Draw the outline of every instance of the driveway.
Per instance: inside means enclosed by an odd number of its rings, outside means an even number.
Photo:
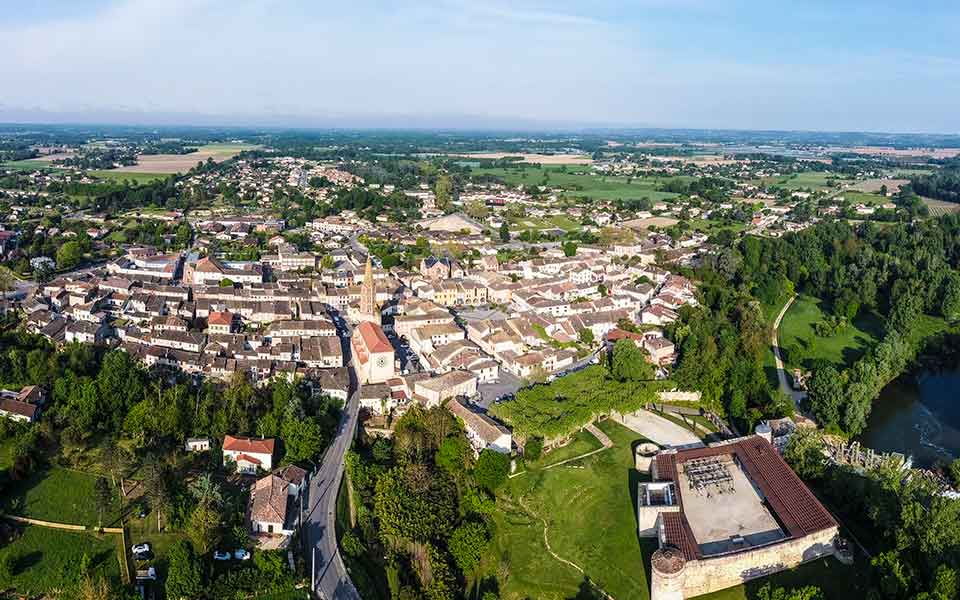
[[[703,442],[693,433],[685,428],[657,415],[645,410],[640,410],[634,413],[623,415],[617,420],[630,429],[661,446],[679,447],[692,445],[703,446]]]

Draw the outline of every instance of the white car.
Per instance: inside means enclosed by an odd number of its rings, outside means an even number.
[[[231,559],[231,555],[229,552],[219,551],[214,551],[213,556],[214,560],[222,561],[226,561]]]
[[[243,549],[237,549],[234,553],[234,558],[238,560],[246,560],[250,559],[251,555],[247,550]]]
[[[149,553],[151,550],[151,545],[147,542],[138,544],[134,544],[131,548],[132,554],[140,554]]]

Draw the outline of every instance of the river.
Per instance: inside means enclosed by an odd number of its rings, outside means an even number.
[[[867,428],[859,439],[862,444],[878,451],[899,452],[913,457],[915,467],[928,467],[938,460],[947,461],[960,457],[960,363],[951,369],[922,371],[918,374],[906,374],[887,385],[873,405]]]

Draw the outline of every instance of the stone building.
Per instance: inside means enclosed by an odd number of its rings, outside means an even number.
[[[774,447],[761,436],[748,436],[700,448],[664,450],[651,463],[652,482],[639,484],[637,512],[639,535],[658,538],[659,548],[652,557],[651,600],[679,600],[710,593],[794,567],[802,563],[835,554],[838,526],[834,519],[784,461]]]

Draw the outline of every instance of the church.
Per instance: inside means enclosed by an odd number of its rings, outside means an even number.
[[[359,306],[350,308],[348,315],[352,321],[359,323],[366,322],[370,322],[379,325],[381,324],[381,310],[376,301],[376,286],[374,281],[371,258],[368,255],[365,267],[364,279],[361,285],[360,294]]]
[[[354,330],[351,342],[357,378],[361,384],[376,383],[382,383],[395,376],[395,356],[393,348],[379,324],[367,321],[363,321]]]

